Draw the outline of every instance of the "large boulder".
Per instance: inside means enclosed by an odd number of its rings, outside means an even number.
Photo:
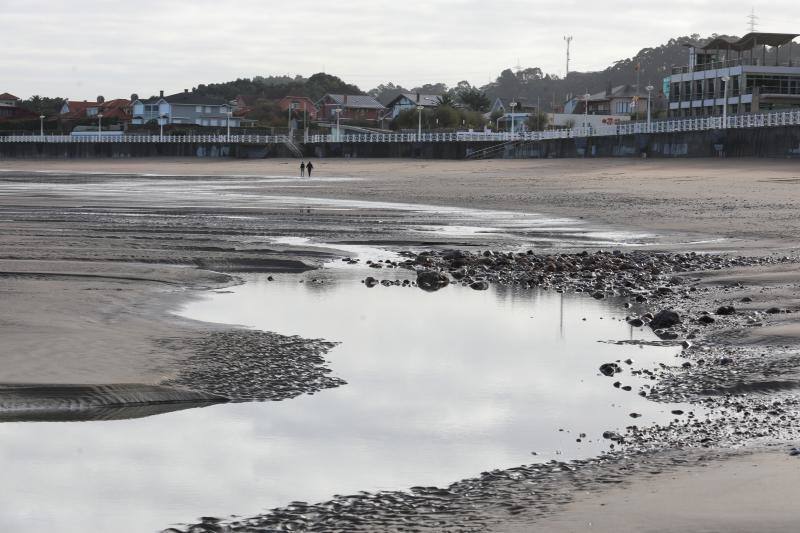
[[[669,328],[681,323],[681,319],[677,312],[670,310],[663,310],[656,314],[649,324],[652,329],[660,329]]]
[[[436,291],[448,285],[450,281],[446,275],[441,272],[430,270],[419,271],[417,277],[417,285],[422,289],[428,291]]]

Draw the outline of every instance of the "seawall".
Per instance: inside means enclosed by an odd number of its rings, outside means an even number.
[[[800,126],[785,126],[744,129],[712,130],[689,132],[628,135],[624,136],[556,139],[536,142],[500,143],[475,142],[407,143],[335,143],[302,145],[306,157],[322,158],[327,157],[452,159],[463,159],[472,155],[488,158],[556,158],[585,157],[739,157],[800,157]],[[290,151],[285,145],[275,144],[258,146],[230,144],[178,143],[48,143],[24,142],[8,143],[0,142],[0,159],[46,159],[160,157],[211,157],[256,158],[293,157]]]

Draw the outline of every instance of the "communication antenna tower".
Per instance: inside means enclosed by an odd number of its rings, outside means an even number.
[[[759,18],[755,13],[754,7],[753,9],[752,7],[750,15],[747,17],[749,21],[748,23],[749,31],[750,32],[752,33],[756,31],[756,28],[758,24],[757,21]]]
[[[566,67],[565,78],[567,77],[569,73],[570,53],[570,45],[574,37],[570,36],[564,36],[564,40],[566,43]]]

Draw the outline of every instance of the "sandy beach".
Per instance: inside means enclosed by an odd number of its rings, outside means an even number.
[[[713,252],[775,259],[789,256],[785,262],[686,274],[699,295],[692,313],[735,302],[741,313],[762,313],[757,321],[732,321],[712,339],[720,349],[780,353],[781,361],[793,360],[800,338],[797,248],[800,168],[793,160],[555,160],[477,161],[315,160],[315,179],[296,179],[298,160],[233,161],[146,159],[141,160],[0,161],[0,319],[2,384],[92,385],[136,384],[188,391],[190,382],[212,402],[226,390],[207,376],[181,374],[193,357],[207,357],[230,335],[243,345],[240,363],[254,347],[277,350],[287,339],[279,336],[245,336],[234,328],[181,319],[173,311],[199,295],[236,285],[242,272],[304,272],[348,254],[334,248],[355,244],[400,250],[405,247],[509,249],[515,235],[488,234],[471,239],[443,234],[418,237],[407,229],[429,215],[390,206],[343,206],[326,203],[310,208],[259,199],[277,197],[424,205],[521,214],[533,213],[596,224],[605,233],[655,234],[640,249],[676,252]],[[789,445],[763,447],[763,441],[734,454],[730,450],[654,474],[635,470],[621,482],[572,493],[546,512],[516,513],[512,519],[502,507],[486,505],[492,531],[770,531],[791,531],[800,514],[790,503],[800,459],[788,455]],[[298,346],[288,349],[286,366],[302,374],[283,397],[272,398],[264,392],[275,383],[264,368],[264,382],[248,392],[262,399],[285,399],[341,384],[321,374],[321,359],[330,347],[320,339],[295,339]],[[763,368],[754,366],[750,376],[744,367],[729,383],[765,380]],[[786,364],[778,378],[783,383],[800,383],[797,369]],[[309,236],[330,246],[275,239],[279,236]],[[768,320],[763,313],[772,307],[785,311]],[[677,293],[668,303],[681,306]],[[545,243],[536,252],[551,253]]]

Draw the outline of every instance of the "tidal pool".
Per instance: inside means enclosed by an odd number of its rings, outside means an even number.
[[[496,287],[480,292],[454,285],[432,294],[414,288],[386,287],[366,288],[359,280],[375,270],[358,267],[329,269],[298,275],[278,275],[273,283],[258,275],[228,292],[213,293],[187,306],[181,314],[197,320],[221,322],[341,342],[327,356],[334,374],[348,381],[348,385],[281,402],[226,404],[133,420],[69,423],[12,423],[0,424],[1,528],[11,531],[154,531],[203,516],[253,515],[298,500],[313,502],[363,490],[405,489],[415,485],[444,485],[489,470],[554,459],[565,460],[594,456],[607,448],[602,431],[667,421],[674,405],[655,404],[635,394],[640,381],[626,370],[613,379],[598,374],[603,362],[632,358],[635,366],[648,368],[660,361],[672,362],[676,348],[623,346],[598,341],[655,338],[649,331],[629,327],[619,302],[599,301],[575,295]],[[408,272],[383,270],[376,278],[407,277]],[[611,387],[615,378],[634,387],[633,393]],[[644,415],[634,422],[629,416],[632,411]]]

